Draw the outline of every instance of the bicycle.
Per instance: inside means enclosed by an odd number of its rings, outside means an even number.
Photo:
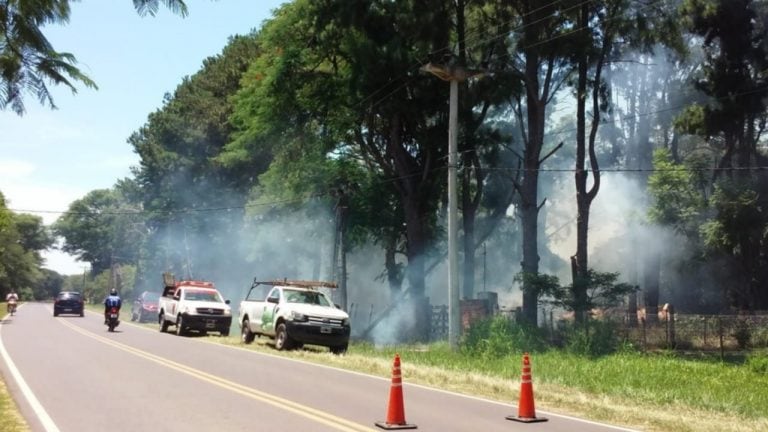
[[[7,306],[7,312],[12,316],[15,314],[17,306],[18,305],[14,302],[15,303],[8,303]]]

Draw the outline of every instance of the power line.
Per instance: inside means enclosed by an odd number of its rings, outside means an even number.
[[[304,203],[314,198],[318,198],[330,195],[330,193],[316,194],[311,196],[302,198],[287,199],[235,206],[217,207],[204,207],[198,208],[190,207],[186,207],[175,210],[132,210],[128,211],[108,210],[91,211],[47,210],[19,209],[8,208],[8,210],[18,213],[47,214],[62,214],[88,216],[129,216],[162,215],[187,214],[195,213],[218,212],[229,211],[268,206],[273,206],[281,204],[300,203]]]
[[[383,91],[391,85],[405,78],[409,78],[407,80],[385,95],[368,106],[375,107],[412,82],[417,75],[409,75],[418,71],[423,64],[423,59],[421,63],[406,68],[404,74],[395,79],[391,79],[385,84],[370,94],[354,105],[355,108],[360,108],[375,96]],[[518,26],[510,30],[486,39],[481,40],[473,45],[469,46],[469,49],[476,48],[486,43],[502,38],[548,19],[556,17],[558,10],[552,14],[538,19],[529,23]],[[561,2],[563,0],[558,0],[540,7],[507,21],[500,23],[499,26],[516,21],[540,11],[545,8]],[[559,38],[582,29],[577,29],[560,35],[540,41],[525,48],[530,48]],[[595,1],[596,0],[586,0],[563,10],[567,11]],[[427,57],[437,54],[446,50],[451,50],[450,45],[430,52]],[[469,34],[480,33],[488,33],[489,31],[480,32],[475,30]],[[462,40],[465,42],[471,39],[467,36]],[[501,58],[508,57],[508,55],[498,57]]]
[[[165,215],[228,211],[284,204],[299,203],[305,203],[312,199],[330,196],[330,192],[312,195],[308,197],[278,200],[237,206],[198,208],[187,207],[174,210],[142,210],[120,211],[85,211],[20,209],[8,208],[8,210],[18,213],[47,214],[64,214],[94,216],[105,215],[113,216],[118,215],[138,216],[158,214]],[[643,173],[666,172],[705,172],[768,171],[768,166],[740,167],[685,167],[681,166],[672,168],[651,168],[645,169],[623,168],[603,168],[598,171],[602,173]],[[521,167],[482,167],[487,171],[543,172],[560,173],[573,173],[578,170],[572,168],[548,168],[528,169]],[[378,184],[384,184],[424,175],[420,172],[411,174],[387,178],[379,180]],[[430,170],[431,174],[445,170],[446,166]]]

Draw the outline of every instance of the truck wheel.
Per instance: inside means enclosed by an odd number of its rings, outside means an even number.
[[[275,341],[275,348],[278,350],[291,350],[293,343],[288,334],[285,324],[282,323],[278,325],[276,330]]]
[[[348,343],[346,343],[342,345],[334,346],[330,347],[330,352],[337,355],[343,354],[347,351],[348,347]]]
[[[256,336],[251,332],[249,324],[249,320],[246,318],[244,318],[241,327],[241,341],[245,344],[249,344],[253,342]]]
[[[183,320],[181,315],[178,315],[177,318],[175,332],[176,330],[176,335],[180,336],[184,336],[186,334],[186,330],[184,326]]]
[[[164,318],[164,314],[160,314],[158,319],[160,326],[160,332],[167,332],[169,326],[169,322]]]

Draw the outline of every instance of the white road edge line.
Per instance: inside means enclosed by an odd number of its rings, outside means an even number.
[[[11,374],[28,402],[47,432],[61,432],[47,413],[26,382],[5,348],[1,336],[2,327],[0,324],[0,354],[7,365]],[[7,316],[2,318],[4,322]]]

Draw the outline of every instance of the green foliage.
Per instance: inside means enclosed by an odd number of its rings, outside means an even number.
[[[125,303],[130,298],[133,293],[134,280],[136,272],[135,266],[126,265],[116,268],[114,272],[107,270],[100,273],[91,278],[85,292],[87,297],[98,303],[106,297],[112,288],[116,288]]]
[[[234,239],[242,236],[244,206],[247,193],[274,158],[269,150],[252,154],[254,163],[235,167],[226,166],[218,159],[233,131],[229,118],[233,110],[231,98],[240,87],[240,80],[259,50],[257,33],[231,38],[220,54],[205,59],[201,70],[184,80],[166,100],[162,108],[149,115],[147,123],[130,137],[129,142],[141,159],[140,169],[136,173],[137,188],[121,188],[129,201],[140,204],[147,217],[143,243],[136,258],[141,269],[137,284],[145,289],[156,286],[158,276],[165,270],[187,275],[191,264],[197,273],[213,277],[216,270],[228,275],[235,273],[238,266],[243,268],[244,254],[232,249]]]
[[[563,289],[560,284],[559,279],[555,276],[542,273],[531,273],[521,272],[515,275],[514,281],[524,287],[524,289],[531,290],[536,293],[537,297],[556,297],[560,295]]]
[[[760,206],[760,194],[749,185],[746,185],[742,182],[735,182],[724,180],[716,185],[711,201],[717,216],[701,226],[701,232],[705,244],[712,249],[725,251],[731,253],[738,251],[740,237],[750,230],[757,230],[768,225],[765,224],[765,215],[762,214]]]
[[[752,339],[752,332],[749,323],[745,320],[740,320],[736,322],[736,327],[734,331],[733,336],[736,340],[739,348],[744,349],[748,348]]]
[[[558,278],[546,274],[528,276],[533,286],[540,294],[545,302],[569,311],[582,311],[587,312],[597,308],[609,308],[620,304],[627,295],[636,289],[632,285],[617,281],[620,273],[600,272],[589,268],[586,280],[578,281],[586,290],[586,297],[582,305],[574,297],[572,284],[568,286],[560,286]],[[522,278],[527,277],[523,274]]]
[[[653,199],[653,203],[648,212],[649,219],[655,223],[666,226],[670,226],[679,233],[689,236],[695,236],[701,219],[700,215],[706,208],[706,201],[696,186],[695,170],[689,169],[693,167],[675,163],[672,159],[670,151],[666,149],[657,149],[653,155],[653,163],[654,171],[648,179],[648,190]]]
[[[585,325],[574,325],[570,326],[565,329],[565,347],[566,351],[578,355],[594,357],[603,356],[611,354],[621,350],[625,352],[628,348],[618,336],[619,324],[606,320],[588,320]]]
[[[748,355],[745,363],[746,367],[754,373],[768,377],[768,353],[764,352],[756,352]]]
[[[91,88],[97,88],[95,82],[79,70],[75,56],[69,53],[57,52],[42,32],[42,27],[48,24],[64,24],[69,21],[70,11],[70,0],[0,0],[0,70],[0,110],[9,107],[19,115],[24,113],[23,95],[30,92],[42,103],[56,108],[48,84],[62,85],[70,89],[73,93],[77,92],[76,82]],[[173,12],[184,16],[188,13],[184,0],[133,0],[133,4],[140,15],[155,15],[161,2]]]
[[[658,424],[659,430],[668,430],[671,416],[690,409],[699,414],[714,413],[726,414],[722,429],[713,428],[709,430],[729,430],[734,418],[758,420],[754,424],[762,424],[768,416],[768,394],[765,390],[766,382],[766,352],[755,353],[749,357],[744,365],[682,357],[670,351],[657,354],[638,353],[630,350],[589,358],[561,350],[550,349],[532,356],[534,382],[539,394],[545,394],[544,388],[552,384],[552,392],[557,394],[580,392],[577,397],[590,401],[584,412],[595,412],[595,400],[628,403],[632,408],[649,407],[641,410],[646,416],[648,412],[665,412]],[[427,346],[363,347],[360,351],[355,343],[350,349],[350,354],[378,358],[388,365],[394,353],[399,353],[404,363],[412,366],[414,370],[420,370],[419,366],[430,366],[428,377],[438,375],[436,371],[450,371],[455,380],[466,385],[468,375],[478,375],[500,380],[518,380],[520,376],[519,358],[487,358],[472,351],[452,352],[441,343]],[[441,374],[436,386],[445,387],[447,379]],[[486,396],[494,396],[488,386],[482,385]],[[325,362],[326,356],[324,352],[318,362]]]
[[[56,272],[48,269],[42,269],[43,276],[39,282],[32,287],[33,294],[30,298],[39,301],[52,299],[57,293],[61,291],[64,283],[64,277]]]
[[[502,316],[496,316],[491,318],[477,321],[466,331],[461,343],[462,351],[472,355],[478,355],[484,358],[492,359],[527,352],[540,352],[547,349],[546,338],[540,329],[527,323],[519,323]]]
[[[43,273],[41,269],[43,262],[40,252],[53,244],[52,238],[44,226],[41,217],[24,214],[16,214],[6,208],[4,196],[0,192],[0,294],[4,296],[10,289],[14,289],[18,292],[35,287],[41,281]]]
[[[137,206],[129,201],[119,186],[112,189],[94,190],[81,199],[77,200],[70,204],[69,211],[57,220],[53,227],[55,234],[66,239],[61,249],[78,257],[80,260],[90,262],[94,274],[109,268],[114,263],[136,262],[138,255],[138,249],[142,241],[144,232],[142,219],[138,217]]]
[[[147,15],[155,16],[161,3],[174,13],[178,14],[183,17],[188,16],[188,10],[184,0],[133,0],[134,7],[140,15]]]

